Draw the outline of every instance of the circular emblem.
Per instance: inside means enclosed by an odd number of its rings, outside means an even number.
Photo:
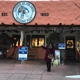
[[[36,14],[36,10],[33,4],[29,2],[25,1],[20,1],[22,2],[17,3],[13,9],[13,16],[16,21],[23,24],[26,24],[32,21],[34,18]]]

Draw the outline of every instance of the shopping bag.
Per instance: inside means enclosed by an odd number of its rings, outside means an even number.
[[[53,58],[53,54],[49,53],[48,56],[49,59],[52,59]]]
[[[54,56],[51,61],[51,65],[53,66],[54,58]]]
[[[58,61],[56,60],[53,61],[53,66],[58,67],[59,65]]]

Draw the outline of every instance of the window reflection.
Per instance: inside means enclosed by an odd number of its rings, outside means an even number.
[[[13,42],[12,46],[22,46],[22,42],[21,39],[18,39],[14,38],[14,42]]]
[[[44,45],[44,38],[33,38],[32,41],[32,46],[35,47],[40,47],[40,46]]]
[[[32,41],[32,46],[37,46],[37,38],[33,38]]]
[[[45,45],[44,44],[44,38],[39,38],[39,46]]]

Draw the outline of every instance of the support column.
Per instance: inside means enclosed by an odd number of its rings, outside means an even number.
[[[26,46],[26,38],[26,34],[24,35],[25,39],[24,37],[25,41],[24,43],[25,43],[24,45]]]
[[[20,46],[24,46],[23,45],[24,33],[22,29],[21,32],[21,36],[20,40],[21,38]],[[23,60],[21,60],[21,64],[24,64],[25,61]],[[22,43],[22,44],[21,45],[21,43]]]
[[[23,45],[24,33],[22,29],[21,31],[21,37],[22,45]]]
[[[64,65],[64,49],[60,49],[60,59],[61,65]],[[63,34],[60,34],[60,43],[64,43],[64,39]]]

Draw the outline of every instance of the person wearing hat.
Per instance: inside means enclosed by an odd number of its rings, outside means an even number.
[[[55,49],[52,43],[51,43],[45,47],[43,45],[42,48],[46,50],[45,56],[44,59],[46,61],[47,71],[50,72],[51,70],[51,59],[48,58],[49,53],[53,54],[54,60],[55,58]]]

